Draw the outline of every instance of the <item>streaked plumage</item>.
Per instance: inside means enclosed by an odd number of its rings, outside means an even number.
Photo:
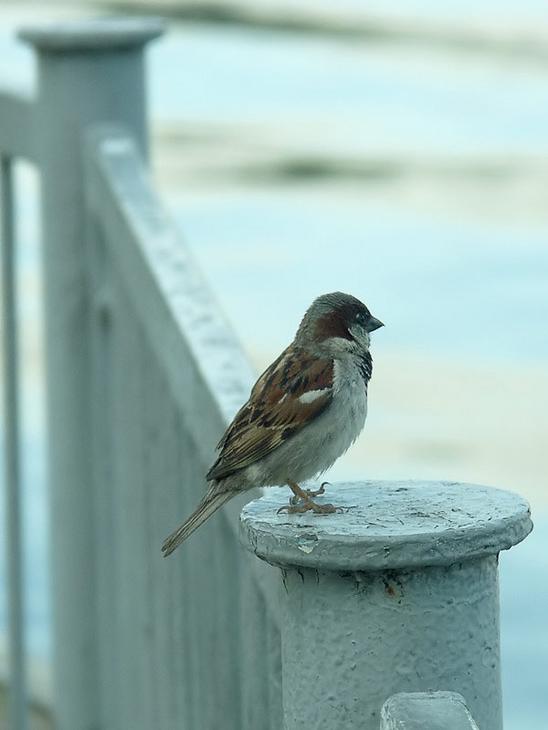
[[[164,541],[162,550],[167,556],[222,504],[237,493],[258,486],[290,485],[294,492],[298,483],[314,477],[328,469],[355,440],[363,428],[367,411],[367,387],[372,371],[372,360],[369,351],[369,333],[382,325],[358,299],[348,295],[337,292],[319,297],[306,312],[294,340],[257,380],[247,401],[238,412],[218,444],[218,457],[205,477],[212,485],[193,515]],[[302,510],[318,506],[309,499]]]

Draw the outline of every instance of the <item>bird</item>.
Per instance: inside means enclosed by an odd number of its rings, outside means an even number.
[[[318,514],[334,513],[337,508],[331,504],[319,504],[313,499],[325,491],[325,483],[316,491],[301,488],[301,484],[322,474],[349,448],[363,429],[367,413],[367,389],[372,373],[370,334],[384,325],[360,300],[349,294],[334,291],[317,297],[306,311],[292,342],[260,376],[251,391],[250,397],[237,413],[217,445],[218,456],[204,478],[211,485],[195,511],[162,544],[162,554],[167,557],[220,507],[235,495],[256,487],[289,486],[293,495],[286,509],[289,514],[311,511]]]

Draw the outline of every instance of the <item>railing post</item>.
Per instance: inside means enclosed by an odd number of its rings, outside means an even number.
[[[332,484],[328,490],[329,500],[345,509],[342,513],[327,515],[276,513],[287,497],[286,490],[273,489],[244,508],[241,518],[242,542],[259,557],[282,569],[282,672],[284,730],[311,729],[379,730],[381,707],[386,699],[397,692],[454,691],[462,694],[481,730],[502,730],[499,633],[498,553],[522,540],[533,529],[527,503],[516,494],[482,486],[442,482],[367,482],[354,484]]]
[[[83,130],[97,122],[123,123],[134,135],[145,152],[147,145],[143,63],[143,48],[163,31],[160,23],[152,20],[120,20],[71,23],[23,30],[19,36],[36,49],[38,58],[38,83],[35,124],[37,160],[41,174],[46,325],[50,511],[52,554],[56,709],[58,730],[87,730],[100,727],[101,705],[98,695],[97,658],[97,597],[94,586],[94,511],[90,451],[88,293],[83,166]]]
[[[16,248],[14,218],[13,172],[12,160],[3,154],[0,158],[0,227],[2,266],[1,278],[3,379],[4,391],[4,422],[6,550],[9,630],[9,723],[12,730],[26,730],[28,726],[27,678],[26,673],[24,617],[21,490],[20,449],[18,311],[18,295],[16,283]]]

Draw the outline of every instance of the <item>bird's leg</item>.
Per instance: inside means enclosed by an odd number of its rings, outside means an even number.
[[[334,513],[337,508],[331,504],[320,505],[311,500],[312,493],[307,490],[303,490],[296,482],[288,481],[287,483],[294,495],[290,500],[290,504],[279,509],[278,513],[287,510],[288,514],[301,513],[308,511],[313,511],[319,514]],[[313,495],[321,494],[325,491],[323,486]],[[295,503],[295,498],[300,501]]]
[[[288,481],[287,483],[296,498],[302,501],[307,501],[311,495],[306,491],[302,489],[297,483],[292,481]]]

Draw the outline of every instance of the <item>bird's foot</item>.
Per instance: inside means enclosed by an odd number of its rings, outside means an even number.
[[[308,511],[312,511],[317,514],[331,514],[337,512],[338,510],[342,511],[342,508],[334,506],[335,505],[329,503],[320,505],[314,502],[310,499],[306,499],[296,503],[291,500],[289,504],[282,507],[277,510],[277,514],[287,511],[288,514],[292,514],[303,513]]]
[[[306,489],[302,490],[300,495],[298,494],[293,494],[289,499],[290,505],[296,505],[300,504],[304,501],[309,500],[325,493],[325,485],[329,482],[325,482],[321,484],[320,488],[316,490],[312,490]]]
[[[323,482],[317,490],[307,490],[309,489],[304,490],[306,494],[309,499],[312,498],[316,497],[325,493],[325,486],[330,484],[328,483],[330,482]]]
[[[293,492],[293,496],[289,500],[289,504],[276,510],[278,514],[285,511],[289,514],[300,513],[311,511],[317,514],[328,514],[336,512],[338,510],[343,511],[343,509],[328,503],[320,505],[313,501],[312,497],[324,494],[327,482],[322,483],[318,490],[304,490],[295,482],[288,480],[287,484]]]

